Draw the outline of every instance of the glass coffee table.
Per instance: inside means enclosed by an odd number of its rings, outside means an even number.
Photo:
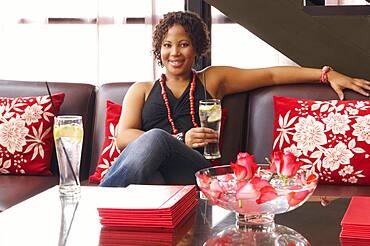
[[[208,204],[207,200],[199,199],[199,204],[196,211],[189,215],[179,227],[174,230],[158,230],[152,231],[132,230],[108,230],[100,225],[97,208],[99,199],[99,187],[82,186],[81,196],[80,200],[60,200],[57,185],[0,213],[0,245],[90,245],[128,245],[204,245],[207,241],[211,244],[217,235],[233,227],[235,223],[235,217],[233,213]],[[311,245],[340,245],[339,233],[341,228],[340,222],[349,203],[350,198],[339,198],[334,200],[326,207],[321,206],[319,197],[313,196],[311,200],[307,202],[301,207],[295,210],[281,215],[277,215],[275,221],[277,225],[281,225],[296,231],[309,241]]]

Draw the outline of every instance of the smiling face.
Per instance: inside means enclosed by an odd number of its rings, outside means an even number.
[[[167,77],[176,76],[188,76],[193,64],[195,60],[196,53],[190,37],[183,27],[181,25],[175,24],[169,29],[162,43],[161,48],[161,60],[166,69],[166,73]]]

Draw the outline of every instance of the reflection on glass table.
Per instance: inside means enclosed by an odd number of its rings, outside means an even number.
[[[304,238],[303,242],[307,244],[300,245],[340,245],[339,233],[341,228],[340,223],[344,213],[348,205],[350,199],[329,196],[330,203],[324,207],[321,203],[320,196],[312,196],[307,202],[297,209],[284,214],[275,215],[275,225],[281,233],[284,230],[291,232],[297,233],[300,239]],[[236,223],[236,219],[234,213],[216,206],[210,204],[208,200],[200,199],[197,222],[193,232],[194,234],[192,240],[182,245],[203,245],[207,242],[211,242],[215,239],[232,234],[237,230]],[[253,245],[242,241],[236,244],[230,243],[230,245]],[[280,240],[285,239],[282,236]],[[325,236],[322,235],[324,231]]]
[[[305,246],[311,245],[307,239],[298,232],[286,226],[277,224],[273,224],[273,230],[265,230],[263,229],[259,230],[247,228],[240,228],[237,223],[234,213],[217,206],[210,206],[207,200],[203,200],[203,208],[200,212],[205,224],[211,227],[212,229],[208,239],[204,242],[203,246],[226,245],[236,245],[259,246],[279,245],[280,246],[288,245]]]
[[[65,196],[60,196],[61,208],[61,218],[60,229],[58,246],[65,246],[67,243],[68,237],[75,217],[76,211],[77,211],[80,199],[80,196],[71,197]]]
[[[57,245],[61,242],[66,241],[66,245],[82,245],[97,246],[102,244],[101,237],[107,235],[99,222],[99,215],[97,211],[99,199],[102,199],[100,187],[81,187],[81,198],[78,203],[60,201],[58,187],[56,186],[35,196],[0,213],[0,245],[12,246],[25,245]],[[339,235],[341,228],[340,223],[347,208],[350,199],[329,197],[331,201],[326,207],[322,206],[319,197],[314,195],[300,207],[290,212],[275,216],[276,225],[287,227],[301,235],[312,245],[340,245]],[[171,236],[177,237],[173,241],[179,246],[189,245],[194,246],[201,246],[218,236],[228,234],[226,230],[235,225],[236,219],[234,214],[219,207],[210,205],[208,200],[199,199],[199,204],[195,215],[195,222],[185,234],[181,231],[175,231]],[[140,236],[137,236],[132,244],[140,245]],[[68,240],[64,239],[68,234]],[[321,190],[320,195],[324,193]],[[60,209],[64,207],[64,211]]]
[[[196,210],[193,210],[173,229],[156,228],[124,227],[108,227],[104,226],[101,228],[100,235],[99,246],[126,245],[155,246],[174,245],[178,245],[184,236],[189,233],[191,229],[194,225],[196,221]]]

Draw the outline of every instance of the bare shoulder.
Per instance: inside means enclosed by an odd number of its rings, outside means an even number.
[[[231,73],[235,73],[239,70],[241,70],[239,68],[228,66],[210,66],[198,72],[199,75],[202,81],[207,78],[207,82],[218,84],[222,82],[227,79],[227,76]]]
[[[155,82],[149,81],[147,82],[135,82],[131,87],[135,90],[144,91],[149,90],[153,87],[154,83]]]
[[[138,96],[142,96],[146,99],[150,92],[154,84],[154,82],[150,81],[146,82],[136,82],[130,87],[129,92],[130,94],[134,94]]]
[[[229,73],[228,72],[231,67],[232,70],[232,67],[222,66],[210,66],[198,72],[198,75],[204,86],[206,87],[208,92],[210,93],[212,97],[222,99],[224,95],[223,90],[223,84],[222,84],[225,80],[225,73]]]

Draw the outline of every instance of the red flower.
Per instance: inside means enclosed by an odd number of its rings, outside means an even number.
[[[300,173],[299,179],[296,181],[300,181],[300,185],[307,185],[312,183],[316,183],[318,179],[318,175],[313,173],[312,173],[307,177],[305,173]]]
[[[257,204],[261,204],[272,200],[276,198],[278,196],[276,190],[270,185],[266,186],[264,186],[260,191],[260,195],[259,197],[256,201]]]
[[[280,176],[284,176],[288,178],[295,176],[299,168],[302,166],[303,162],[299,161],[297,161],[295,156],[290,152],[288,152],[284,154],[279,151],[277,151],[272,154],[271,164],[270,167],[270,171],[275,172]]]
[[[313,182],[316,182],[318,178],[318,176],[314,174],[310,174],[307,178],[306,180],[307,184],[309,184]]]
[[[297,192],[292,192],[288,193],[288,202],[289,206],[295,206],[297,205],[305,199],[310,192],[307,190],[303,191]]]
[[[200,178],[198,175],[200,182],[200,186],[201,190],[206,197],[212,202],[216,205],[220,203],[219,198],[220,200],[225,192],[224,188],[222,187],[217,179],[208,178],[206,175],[202,175]]]
[[[246,182],[243,182],[243,185],[240,185],[238,190],[236,194],[236,198],[239,200],[246,199],[255,199],[257,204],[260,204],[274,199],[277,197],[277,193],[275,189],[271,186],[267,180],[262,179],[259,177],[253,177],[250,181]]]
[[[243,184],[237,191],[236,195],[236,199],[240,200],[243,199],[256,199],[258,198],[260,194],[258,190],[249,182],[243,182]]]
[[[201,173],[198,174],[199,180],[198,178],[199,182],[199,186],[202,188],[207,188],[209,185],[211,181],[211,178],[205,174]]]
[[[212,197],[220,198],[221,194],[225,191],[224,190],[220,185],[218,180],[214,179],[212,179],[210,185],[210,190]]]
[[[244,152],[240,152],[237,157],[237,159],[235,163],[231,162],[230,165],[233,171],[238,180],[242,180],[245,179],[249,180],[253,177],[257,170],[258,166],[254,161],[253,155],[249,155],[248,153]]]

